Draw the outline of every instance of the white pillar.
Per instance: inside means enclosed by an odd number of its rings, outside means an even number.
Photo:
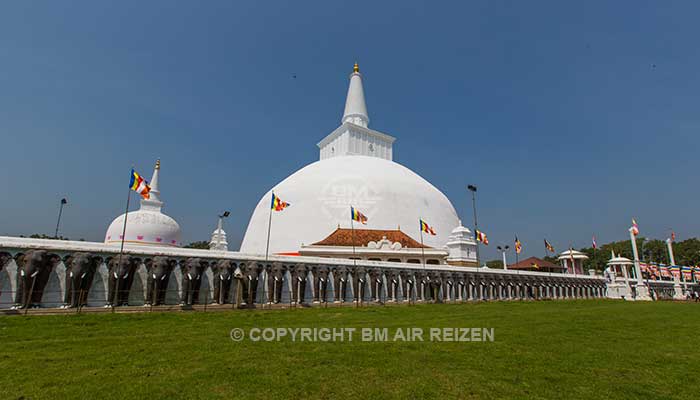
[[[680,279],[682,275],[682,270],[679,269],[679,276],[673,275],[674,283],[674,294],[673,298],[676,300],[683,300],[684,298],[680,283]],[[667,239],[666,238],[666,242],[669,255],[669,259],[672,266],[676,266],[675,261],[671,238]]]
[[[629,233],[633,251],[635,271],[637,279],[636,291],[637,293],[636,300],[652,301],[649,295],[648,287],[645,286],[642,277],[641,269],[639,259],[638,251],[637,247],[634,233],[633,228],[629,228]]]
[[[504,251],[502,251],[503,264],[504,270],[508,270],[507,265],[506,256],[506,252]]]
[[[669,258],[671,265],[675,265],[674,253],[673,252],[672,243],[671,239],[666,239],[666,242],[669,255]]]

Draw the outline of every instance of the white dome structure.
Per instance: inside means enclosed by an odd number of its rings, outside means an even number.
[[[424,245],[444,249],[452,230],[460,224],[456,211],[446,196],[426,180],[407,168],[392,161],[394,137],[369,129],[359,69],[356,64],[350,82],[342,125],[320,142],[320,160],[304,167],[285,179],[264,195],[253,212],[240,251],[251,254],[266,254],[268,227],[270,222],[269,254],[297,254],[302,245],[321,241],[339,227],[350,228],[350,206],[354,207],[368,217],[366,226],[354,221],[355,226],[370,229],[400,229],[416,240],[420,240],[420,218],[434,229],[436,236],[423,234]],[[272,192],[291,205],[280,212],[271,211]]]
[[[172,218],[162,213],[161,210],[163,203],[160,199],[159,180],[160,160],[158,160],[150,183],[151,189],[149,199],[141,199],[140,210],[128,212],[124,241],[125,245],[139,245],[181,247],[181,231],[177,222]],[[105,236],[105,244],[121,245],[125,214],[122,214],[111,222]]]

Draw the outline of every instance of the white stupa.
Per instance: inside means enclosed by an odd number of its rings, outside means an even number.
[[[369,121],[359,67],[355,64],[350,83],[341,125],[319,143],[320,160],[301,169],[285,179],[264,195],[254,210],[241,245],[241,252],[252,254],[264,254],[266,250],[268,223],[271,219],[269,254],[296,254],[303,244],[311,244],[322,240],[339,227],[350,228],[350,209],[352,205],[368,217],[367,225],[354,224],[365,229],[399,229],[418,241],[420,237],[419,218],[435,229],[436,235],[423,235],[425,245],[443,249],[453,229],[459,225],[457,213],[447,197],[427,181],[409,169],[392,161],[394,137],[368,128]],[[270,220],[272,191],[284,201],[291,204],[281,212],[274,212]]]
[[[160,159],[156,164],[150,184],[150,199],[140,199],[140,209],[136,211],[130,211],[128,214],[124,241],[125,245],[147,245],[181,247],[181,232],[178,223],[170,217],[161,212],[163,203],[160,199],[159,182]],[[105,237],[105,244],[121,245],[125,214],[121,214],[110,224]]]
[[[219,216],[217,228],[213,231],[209,245],[210,250],[223,251],[228,251],[227,235],[223,228],[223,219],[229,214]]]

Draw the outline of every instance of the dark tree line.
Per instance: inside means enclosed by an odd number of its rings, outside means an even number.
[[[624,240],[605,244],[594,251],[592,247],[578,249],[589,257],[589,265],[600,271],[604,269],[607,262],[610,259],[612,251],[626,258],[633,259],[632,247],[629,240]],[[644,262],[650,262],[669,265],[670,263],[666,242],[662,240],[654,239],[647,239],[643,237],[639,237],[636,239],[640,260]],[[700,264],[700,240],[697,238],[692,238],[673,243],[674,257],[677,265],[692,266]]]
[[[585,268],[593,268],[599,271],[603,271],[611,257],[611,252],[633,260],[632,246],[629,240],[622,240],[601,245],[595,250],[591,247],[574,249],[585,253],[589,258]],[[639,237],[636,240],[641,262],[649,262],[669,265],[670,263],[666,242],[662,240]],[[692,238],[682,241],[673,242],[674,257],[677,265],[686,266],[691,266],[700,265],[700,239],[696,238]],[[492,260],[485,263],[491,268],[502,268],[502,260]],[[557,256],[549,256],[544,258],[547,261],[554,263],[559,263]]]
[[[183,246],[184,248],[203,249],[209,249],[209,242],[207,241],[195,241]]]
[[[62,236],[55,237],[44,234],[33,234],[29,236],[29,238],[40,239],[65,240],[71,240],[70,238]],[[85,239],[81,238],[80,237],[79,241],[85,241]],[[26,237],[22,235],[21,235],[18,237]]]

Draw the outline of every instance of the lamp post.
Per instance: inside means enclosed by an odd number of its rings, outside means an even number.
[[[226,250],[228,246],[222,246],[222,242],[225,242],[224,235],[222,234],[223,228],[223,219],[230,217],[230,212],[225,210],[222,214],[218,215],[218,222],[217,229],[212,237],[212,241],[210,244],[210,249],[222,250]]]
[[[228,211],[224,211],[223,214],[219,215],[218,229],[221,230],[223,229],[223,220],[224,218],[228,218],[230,216],[230,212]]]
[[[474,214],[474,229],[475,239],[477,234],[478,228],[477,214],[476,207],[476,197],[477,186],[469,184],[467,187],[468,190],[472,192],[473,216]],[[479,246],[479,242],[480,241],[476,240],[476,255],[477,267],[480,267]]]
[[[54,238],[58,240],[58,235],[59,229],[62,213],[63,208],[67,203],[67,199],[63,197],[60,201],[60,206],[58,216],[57,224],[56,226]]]
[[[502,255],[503,262],[503,266],[504,270],[508,270],[507,265],[506,256],[506,252],[509,248],[509,246],[507,245],[503,246],[505,247],[497,246],[497,250],[501,251]]]

